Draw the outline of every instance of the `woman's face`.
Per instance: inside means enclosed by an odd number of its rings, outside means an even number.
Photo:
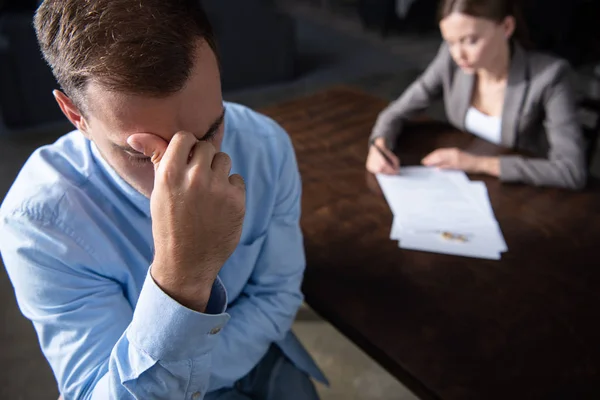
[[[473,73],[480,69],[491,69],[498,60],[498,56],[514,31],[514,17],[508,17],[500,23],[488,19],[475,17],[456,12],[440,20],[440,29],[444,40],[448,43],[451,54],[457,65],[467,73]]]

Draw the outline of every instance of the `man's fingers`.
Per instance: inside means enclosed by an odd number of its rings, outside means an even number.
[[[237,187],[241,189],[245,192],[245,183],[242,177],[238,174],[234,174],[230,176],[229,175],[229,180],[230,184]]]
[[[162,138],[156,135],[147,133],[140,133],[138,134],[134,134],[128,137],[127,142],[134,150],[143,154],[147,157],[151,157],[152,161],[155,165],[162,160],[169,144]]]
[[[210,171],[213,161],[215,157],[216,151],[215,147],[210,143],[206,141],[197,141],[193,148],[193,152],[190,161],[190,165],[194,165],[202,171]]]
[[[226,153],[220,152],[215,154],[214,158],[213,158],[211,167],[214,172],[221,175],[225,175],[229,176],[231,169],[231,159]]]
[[[190,155],[196,144],[199,143],[198,139],[191,133],[182,131],[175,134],[171,140],[163,157],[163,161],[173,166],[174,169],[182,172],[190,159]]]

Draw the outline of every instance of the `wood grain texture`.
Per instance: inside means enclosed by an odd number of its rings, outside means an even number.
[[[289,133],[294,144],[303,181],[303,214],[301,223],[305,236],[307,267],[303,288],[308,304],[423,398],[460,399],[600,399],[600,324],[598,320],[600,301],[600,190],[595,181],[582,193],[515,185],[507,185],[489,177],[471,177],[485,181],[495,213],[510,249],[498,262],[404,250],[389,238],[392,216],[373,176],[364,171],[368,136],[378,113],[388,102],[343,86],[262,110],[281,124]],[[504,150],[447,126],[430,122],[414,123],[402,136],[399,145],[403,165],[415,163],[436,147],[455,146],[481,154],[499,154]]]

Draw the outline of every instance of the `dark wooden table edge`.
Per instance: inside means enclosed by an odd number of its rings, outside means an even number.
[[[428,388],[420,381],[390,358],[381,350],[377,347],[373,345],[357,331],[350,326],[338,320],[335,316],[324,311],[318,304],[312,303],[310,297],[306,296],[305,302],[322,318],[330,323],[343,335],[365,352],[368,356],[372,358],[389,373],[405,386],[415,395],[422,400],[442,400],[440,397]]]

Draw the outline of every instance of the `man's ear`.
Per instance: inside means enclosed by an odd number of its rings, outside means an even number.
[[[89,138],[89,131],[87,123],[82,113],[68,96],[62,92],[58,90],[54,90],[53,94],[60,108],[64,114],[73,125],[85,136]]]

